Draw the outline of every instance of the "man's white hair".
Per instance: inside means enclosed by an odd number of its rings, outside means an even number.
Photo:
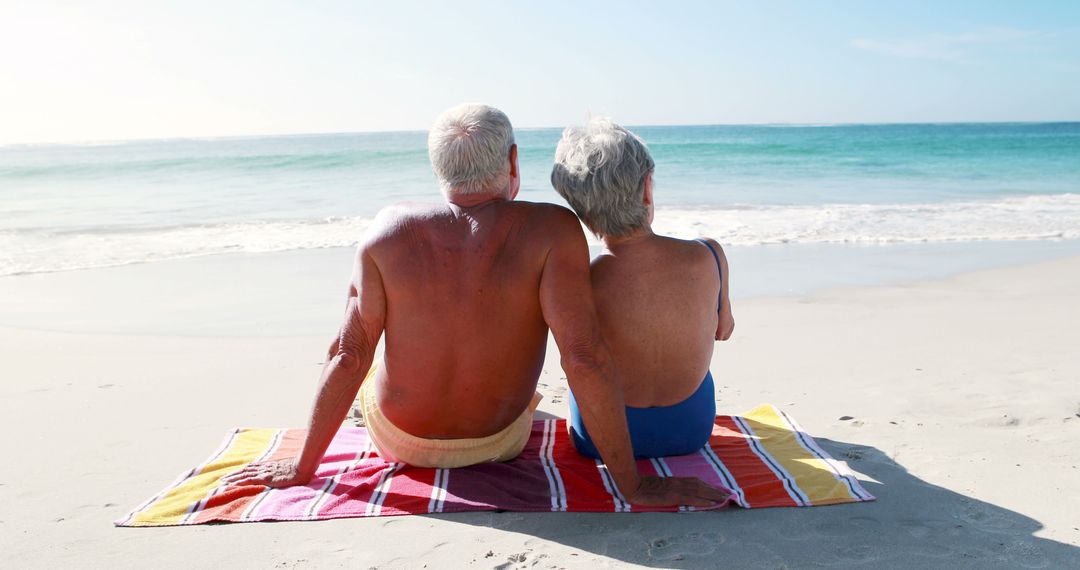
[[[587,227],[598,236],[624,236],[648,224],[648,211],[643,201],[647,176],[654,170],[655,164],[645,144],[638,136],[604,117],[590,119],[586,127],[568,127],[564,132],[556,150],[551,182],[558,193],[567,201]]]
[[[510,149],[514,143],[513,129],[508,117],[501,111],[490,106],[477,104],[463,104],[443,112],[436,120],[429,133],[428,142],[429,157],[443,193],[447,195],[460,195],[481,194],[504,191],[509,184],[510,168],[508,159]]]

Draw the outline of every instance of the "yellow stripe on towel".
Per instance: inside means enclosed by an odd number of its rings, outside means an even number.
[[[192,505],[197,503],[201,509],[202,503],[218,485],[221,478],[261,456],[266,450],[278,429],[249,429],[236,433],[226,449],[216,458],[202,466],[199,473],[190,477],[135,516],[134,524],[147,523],[158,525],[171,525],[181,523],[188,514]]]
[[[797,481],[797,485],[813,504],[827,504],[842,501],[846,502],[858,497],[852,495],[848,486],[838,478],[830,465],[806,449],[798,439],[794,428],[772,405],[761,405],[743,416],[746,422],[751,428],[768,454],[779,463],[781,467]]]

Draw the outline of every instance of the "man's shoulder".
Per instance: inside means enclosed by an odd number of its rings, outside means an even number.
[[[379,212],[376,218],[388,221],[403,219],[425,219],[448,213],[446,203],[435,203],[408,201],[401,201],[385,206]],[[558,219],[565,222],[578,220],[576,215],[566,207],[551,203],[543,202],[533,202],[518,200],[504,202],[503,207],[509,209],[522,212],[532,217]]]
[[[361,244],[362,248],[369,249],[379,244],[392,243],[398,241],[403,234],[429,220],[433,219],[446,210],[445,205],[407,201],[392,203],[382,208],[368,226]]]
[[[590,261],[590,266],[593,271],[599,271],[601,272],[609,270],[610,267],[619,265],[619,259],[605,249]]]
[[[381,232],[392,232],[405,226],[410,223],[426,221],[447,213],[446,204],[417,202],[411,201],[401,201],[383,207],[376,216],[374,222],[375,228]]]
[[[452,213],[445,203],[398,202],[382,208],[369,228],[365,242],[369,247],[381,243],[396,243],[406,236],[416,237],[417,232],[426,235],[426,229],[444,227]],[[544,237],[539,241],[548,242],[553,238],[558,242],[583,236],[577,216],[567,208],[551,203],[516,201],[506,202],[498,205],[500,212],[497,217],[504,223],[510,223],[517,226],[533,239]]]
[[[446,205],[438,203],[419,202],[411,201],[399,201],[383,207],[378,213],[375,219],[385,221],[391,221],[404,219],[427,218],[446,211]]]
[[[550,203],[515,202],[515,206],[527,212],[527,225],[530,229],[529,232],[541,242],[553,247],[575,246],[579,243],[585,243],[585,238],[579,218],[570,210],[562,206]]]
[[[511,207],[524,212],[533,219],[540,220],[548,223],[561,224],[579,224],[577,216],[570,210],[566,207],[551,203],[543,202],[532,202],[516,200],[508,203]]]

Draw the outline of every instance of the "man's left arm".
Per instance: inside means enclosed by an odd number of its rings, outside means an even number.
[[[239,485],[266,485],[272,487],[283,487],[306,484],[314,477],[317,468],[331,441],[344,420],[372,363],[375,348],[383,330],[386,311],[385,291],[379,271],[366,245],[361,245],[358,250],[343,323],[323,370],[309,422],[308,431],[300,457],[274,461],[263,461],[250,464],[223,479],[224,484]]]

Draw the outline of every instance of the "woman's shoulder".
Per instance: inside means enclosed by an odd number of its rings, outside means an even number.
[[[714,262],[713,255],[703,242],[695,239],[683,239],[666,236],[656,236],[650,247],[637,250],[632,254],[625,254],[616,255],[606,250],[594,257],[591,262],[593,277],[618,276],[626,278],[635,274],[643,275],[654,274],[658,272],[669,273],[696,269],[713,270]],[[715,249],[720,246],[713,240],[705,238]]]
[[[712,263],[714,253],[721,256],[722,249],[717,241],[708,237],[686,239],[664,236],[662,238],[666,255],[680,256],[682,263],[700,263],[703,259]]]

